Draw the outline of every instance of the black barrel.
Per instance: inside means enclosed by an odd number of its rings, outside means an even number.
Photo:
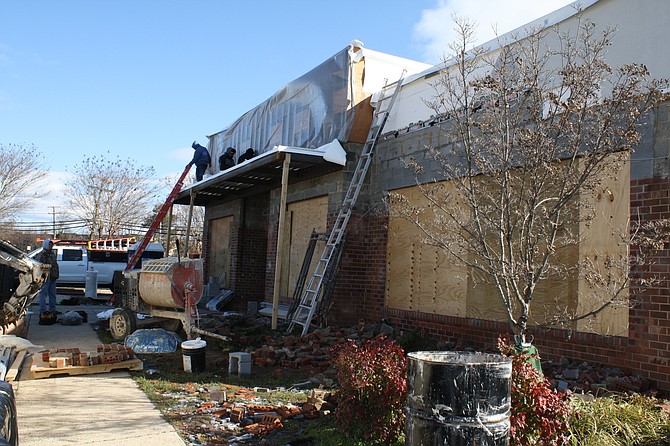
[[[512,364],[511,359],[501,355],[464,352],[413,352],[408,355],[409,370],[408,385],[408,403],[405,446],[504,446],[509,444],[510,414],[511,397],[510,393]]]

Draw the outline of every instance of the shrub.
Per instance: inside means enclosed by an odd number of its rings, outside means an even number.
[[[498,346],[501,353],[512,358],[511,405],[511,415],[510,419],[511,429],[511,443],[517,445],[534,445],[553,446],[567,444],[569,437],[569,422],[571,411],[568,395],[551,389],[550,384],[532,364],[529,360],[538,359],[528,355],[516,348],[508,337],[499,337]]]
[[[406,353],[418,351],[432,351],[437,350],[437,345],[435,341],[425,337],[422,332],[416,330],[404,332],[397,340],[397,342]]]
[[[337,423],[351,436],[390,445],[403,433],[405,420],[404,408],[406,404],[406,394],[407,390],[406,371],[407,362],[403,350],[394,342],[381,336],[359,345],[351,340],[336,345],[333,350],[339,387],[338,394]]]
[[[585,401],[575,398],[571,402],[574,410],[570,425],[571,437],[570,444],[577,446],[591,446],[660,445],[670,445],[670,416],[660,407],[661,401],[654,398],[635,394],[631,396],[622,395],[598,398],[592,401]]]

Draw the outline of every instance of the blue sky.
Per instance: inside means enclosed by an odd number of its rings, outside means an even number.
[[[131,159],[144,166],[155,166],[157,179],[181,172],[193,153],[190,144],[194,139],[206,145],[206,135],[217,132],[277,91],[281,86],[309,71],[358,38],[370,49],[434,64],[453,38],[449,18],[452,11],[479,21],[481,41],[492,37],[491,24],[495,22],[503,33],[567,4],[570,0],[368,0],[327,2],[311,1],[268,1],[228,2],[221,0],[162,1],[140,0],[0,0],[0,144],[34,144],[44,155],[51,172],[47,188],[53,193],[35,206],[28,220],[50,218],[51,205],[58,200],[59,184],[66,172],[86,155],[104,155]]]

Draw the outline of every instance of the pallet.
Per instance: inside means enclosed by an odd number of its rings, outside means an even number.
[[[36,379],[48,378],[57,375],[70,375],[70,376],[106,373],[113,371],[126,369],[132,371],[139,371],[143,370],[143,362],[139,359],[133,359],[115,363],[84,366],[69,366],[58,368],[50,367],[46,364],[38,357],[33,357],[33,364],[30,369],[32,377]]]

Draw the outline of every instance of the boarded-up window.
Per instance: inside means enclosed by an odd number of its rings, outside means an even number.
[[[230,264],[231,252],[230,247],[231,229],[233,216],[210,220],[209,274],[217,280],[219,280],[219,284],[220,288],[229,288],[230,280]]]
[[[283,249],[284,257],[283,266],[281,274],[280,295],[285,298],[292,297],[306,253],[312,231],[322,233],[326,231],[328,200],[327,196],[290,203],[287,207],[287,237],[285,237],[285,245]],[[312,272],[321,254],[324,242],[319,242],[313,256],[310,272]]]
[[[391,218],[389,225],[389,231],[387,255],[386,306],[393,308],[464,317],[466,313],[467,271],[462,267],[449,260],[444,250],[424,244],[422,231],[413,223],[401,218]],[[412,203],[419,204],[426,202],[417,186],[396,191],[407,197]]]
[[[461,317],[507,322],[507,314],[493,285],[487,283],[487,278],[468,270],[449,257],[445,250],[424,244],[425,236],[416,224],[399,217],[390,217],[387,249],[386,306],[392,308]],[[580,244],[562,248],[557,254],[558,261],[570,265],[576,265],[579,259],[589,258],[602,266],[604,259],[628,255],[616,232],[625,232],[629,213],[630,178],[628,169],[624,168],[617,175],[616,179],[606,179],[590,197],[582,197],[582,201],[589,200],[593,205],[580,206],[580,212],[595,211],[593,220],[588,224],[579,224]],[[531,324],[546,322],[558,313],[582,314],[596,307],[604,298],[603,294],[598,295],[574,273],[560,279],[541,281],[536,288],[531,309]],[[610,335],[627,336],[628,307],[617,306],[608,309],[595,317],[573,323],[570,328],[582,331]],[[420,207],[427,207],[427,201],[417,186],[393,191],[404,196],[412,203]],[[392,207],[398,205],[392,201],[390,215],[399,215]],[[430,211],[419,218],[432,218]],[[450,188],[449,182],[443,182],[441,186]]]

